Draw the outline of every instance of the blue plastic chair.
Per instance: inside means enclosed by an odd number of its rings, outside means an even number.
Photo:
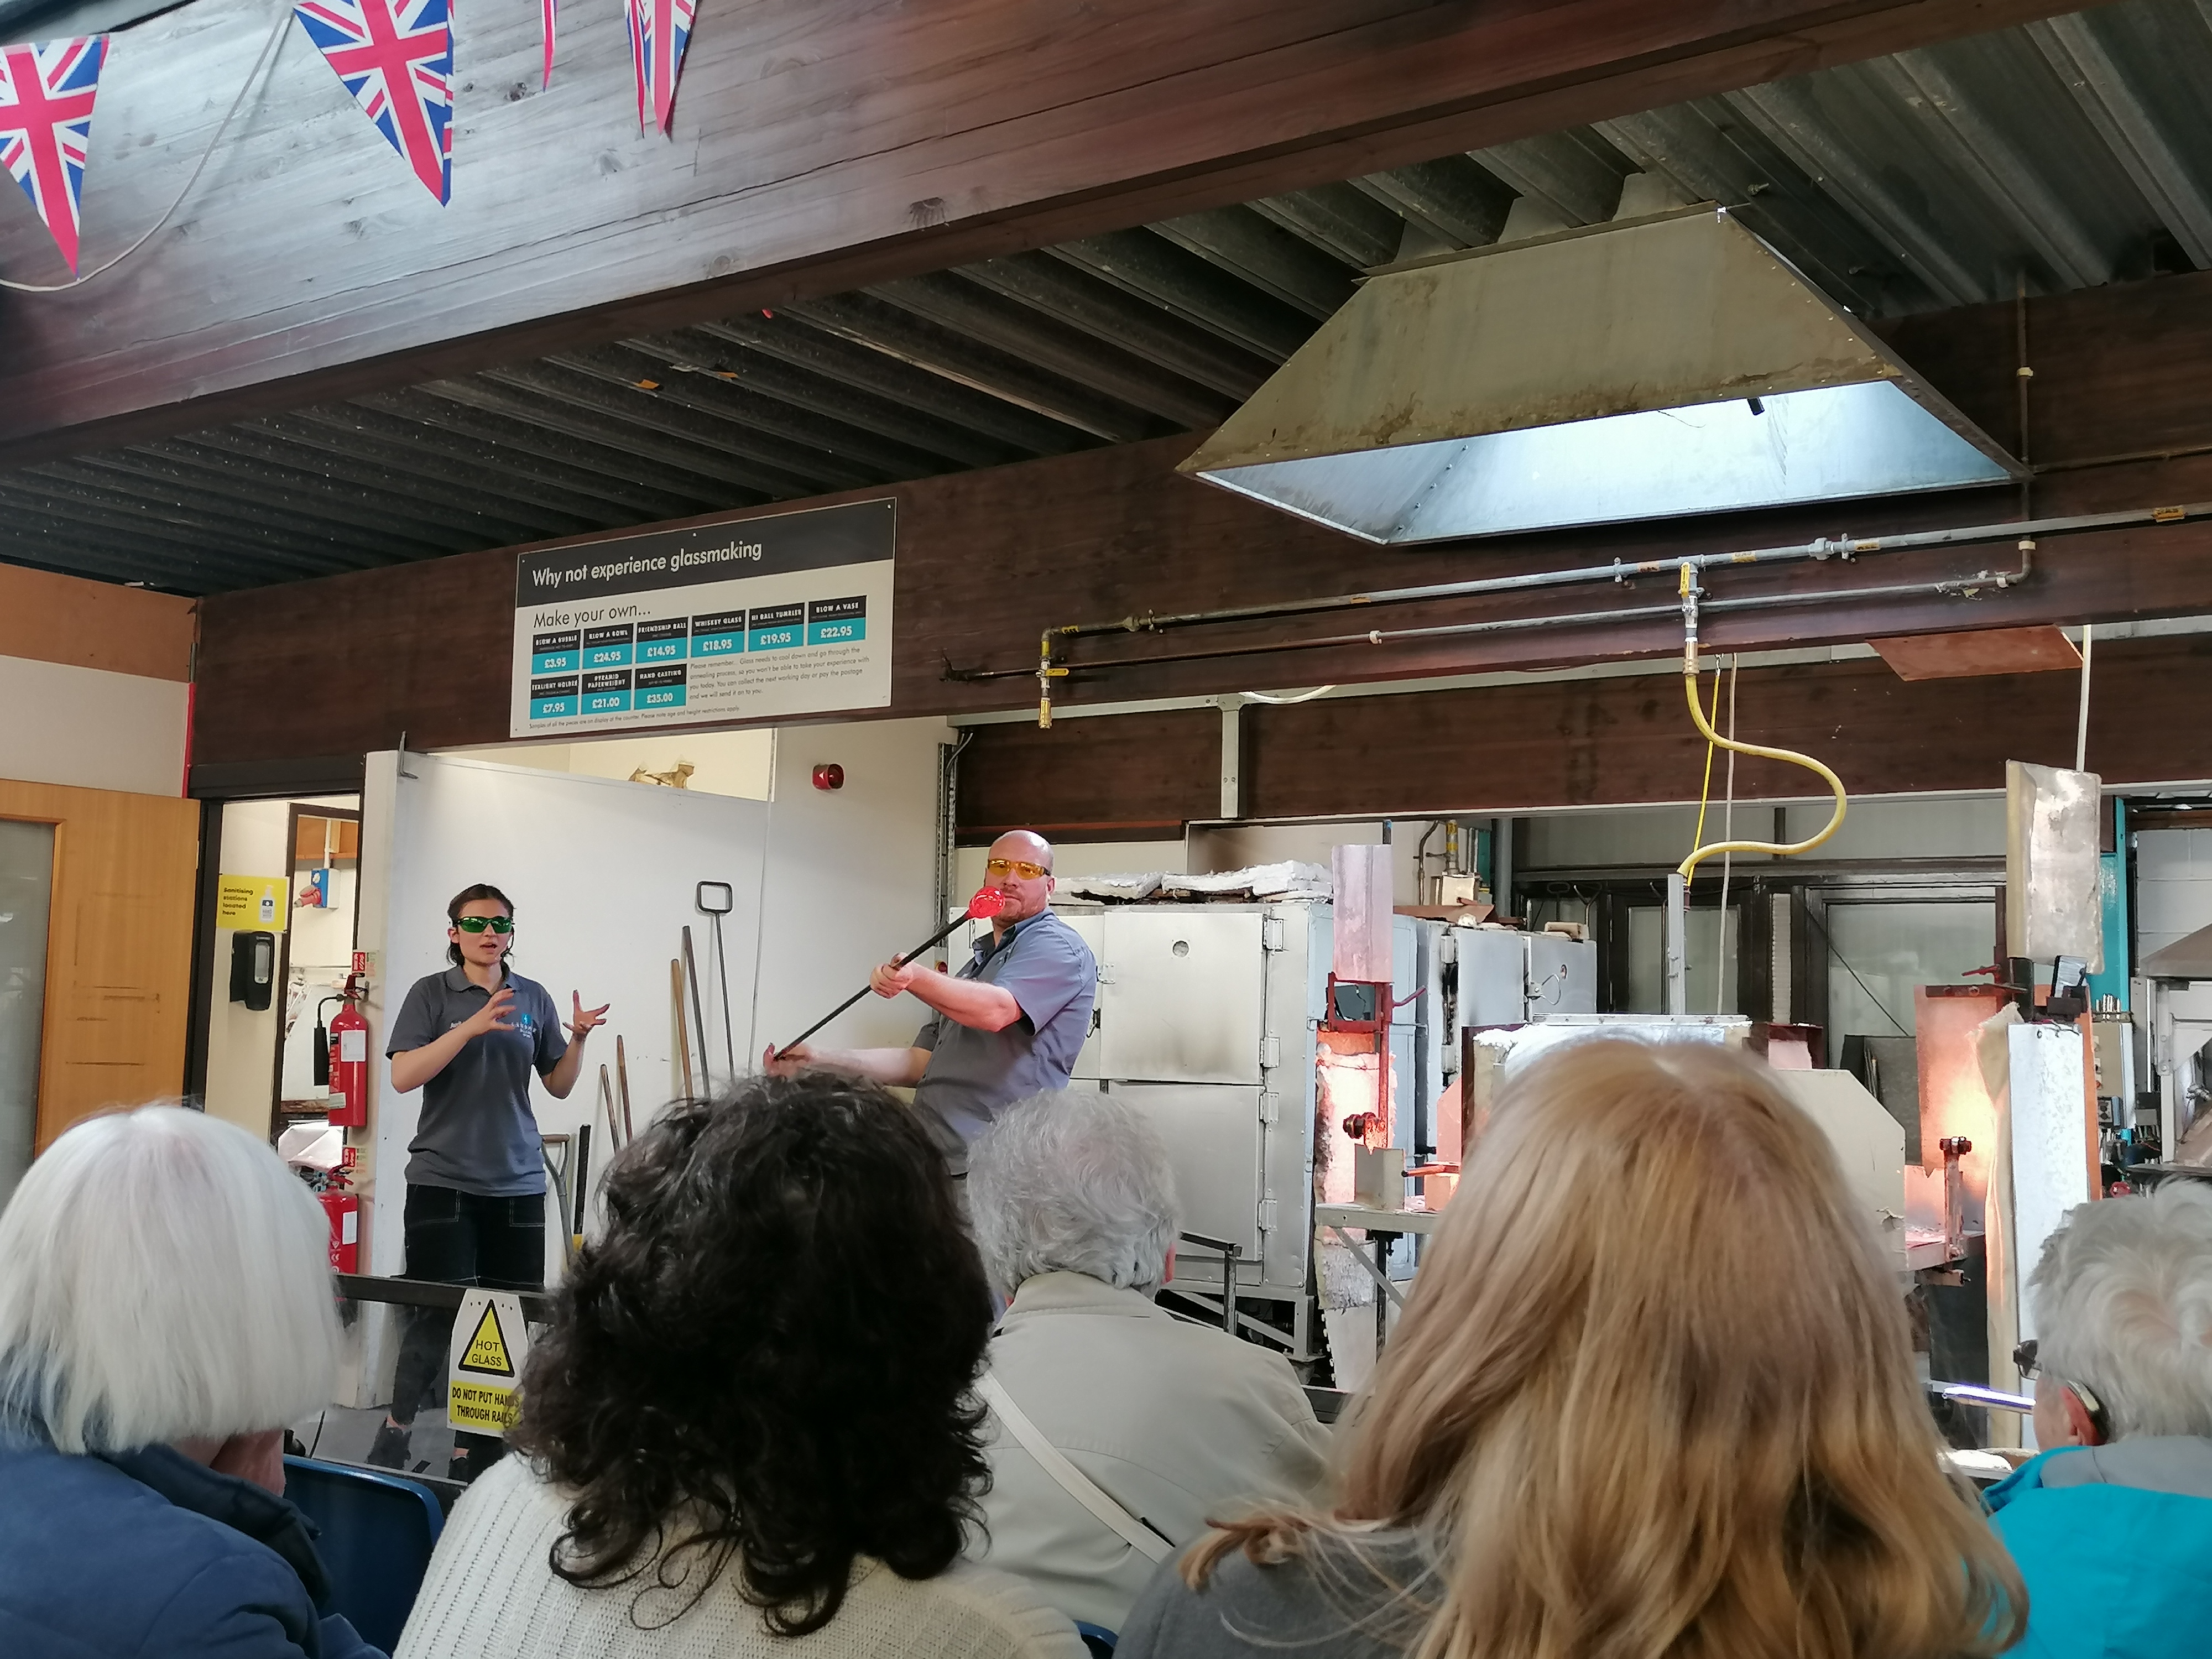
[[[355,1466],[286,1456],[286,1496],[320,1528],[316,1546],[331,1583],[331,1612],[346,1616],[367,1643],[388,1653],[395,1648],[419,1589],[443,1523],[443,1514],[431,1490],[413,1480]]]
[[[1119,1639],[1116,1633],[1097,1625],[1077,1620],[1075,1626],[1079,1636],[1093,1659],[1110,1659],[1115,1650]]]

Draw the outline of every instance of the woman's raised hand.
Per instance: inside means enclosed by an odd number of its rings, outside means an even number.
[[[485,1005],[462,1024],[472,1037],[497,1030],[510,1030],[518,1029],[513,1022],[503,1017],[514,1012],[514,994],[510,987],[502,986],[489,996]]]
[[[572,991],[573,1018],[568,1027],[574,1039],[580,1042],[593,1030],[605,1023],[605,1018],[611,1005],[602,1005],[597,1008],[587,1010],[581,1004],[580,993]]]

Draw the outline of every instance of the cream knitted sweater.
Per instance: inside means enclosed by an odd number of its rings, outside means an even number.
[[[694,1605],[678,1613],[687,1596],[636,1587],[581,1589],[550,1571],[548,1552],[565,1526],[566,1501],[519,1456],[508,1456],[483,1474],[458,1504],[439,1542],[394,1659],[1086,1659],[1071,1622],[1020,1582],[999,1572],[960,1563],[933,1580],[908,1582],[879,1563],[863,1560],[838,1615],[822,1631],[798,1638],[777,1638],[738,1591],[734,1562]]]

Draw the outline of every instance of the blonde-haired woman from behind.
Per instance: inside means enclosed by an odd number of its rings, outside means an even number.
[[[1122,1633],[1120,1659],[1960,1659],[2002,1651],[2025,1624],[2025,1592],[1974,1502],[1939,1472],[1939,1442],[1915,1379],[1900,1293],[1820,1130],[1753,1062],[1709,1048],[1597,1039],[1555,1051],[1508,1083],[1340,1455],[1340,1499],[1332,1512],[1276,1511],[1217,1529],[1152,1582]]]

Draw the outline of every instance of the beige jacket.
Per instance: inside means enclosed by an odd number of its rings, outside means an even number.
[[[1284,1358],[1218,1330],[1180,1321],[1142,1296],[1079,1274],[1054,1272],[1022,1284],[989,1346],[988,1370],[1051,1443],[1122,1506],[1181,1547],[1201,1534],[1209,1518],[1235,1512],[1256,1500],[1286,1501],[1312,1497],[1322,1483],[1328,1438]],[[1071,1618],[1117,1631],[1155,1565],[1066,1494],[994,1419],[987,1426],[994,1486],[984,1501],[989,1540],[971,1535],[970,1557],[1025,1579]]]
[[[838,1614],[823,1629],[799,1638],[776,1638],[740,1593],[734,1563],[688,1608],[689,1595],[625,1586],[582,1589],[554,1575],[548,1565],[549,1550],[565,1528],[567,1501],[512,1455],[486,1471],[462,1498],[445,1529],[396,1651],[396,1659],[1086,1659],[1073,1626],[1026,1584],[963,1561],[934,1579],[910,1583],[878,1562],[862,1560]]]

